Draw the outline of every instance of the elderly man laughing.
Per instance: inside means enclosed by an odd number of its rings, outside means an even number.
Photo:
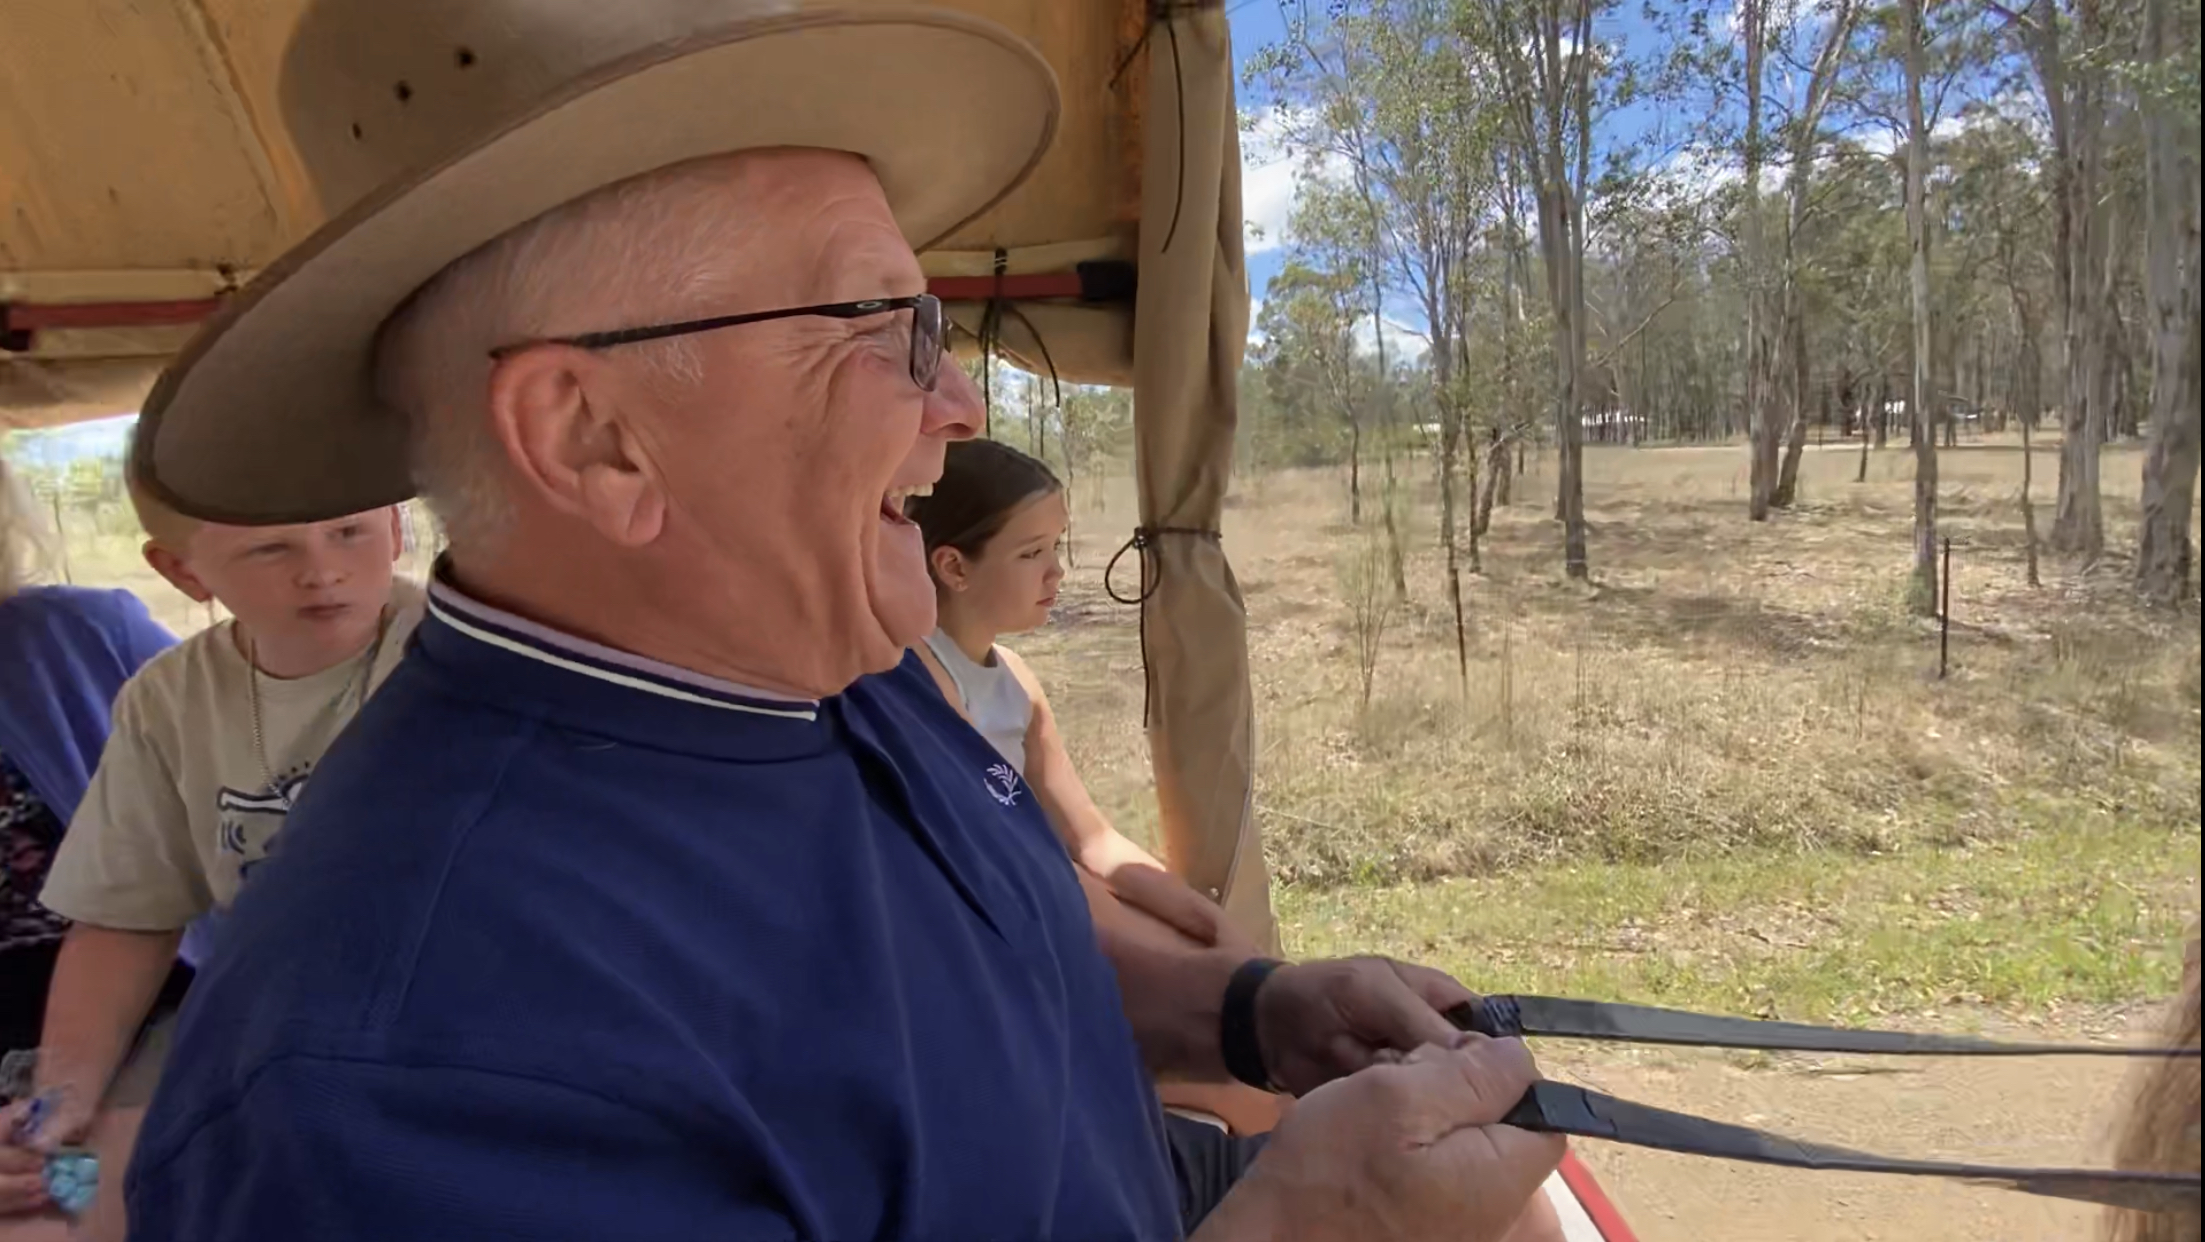
[[[1200,1234],[1220,1238],[1497,1238],[1559,1157],[1556,1141],[1494,1124],[1533,1076],[1520,1044],[1455,1041],[1432,1007],[1465,994],[1443,976],[1373,959],[1280,966],[1096,935],[1068,862],[1036,807],[902,652],[933,623],[931,585],[900,497],[936,477],[946,441],[974,434],[978,394],[942,356],[942,319],[912,252],[1009,191],[1048,141],[1055,88],[1034,54],[990,25],[919,9],[665,0],[450,4],[447,0],[321,0],[307,11],[286,72],[288,119],[326,198],[357,204],[263,278],[206,333],[149,403],[140,470],[182,506],[212,516],[282,520],[387,503],[418,481],[452,538],[413,650],[317,772],[275,859],[242,895],[221,957],[199,981],[130,1176],[133,1239],[1175,1238],[1181,1228],[1149,1072],[1264,1078],[1307,1097]]]

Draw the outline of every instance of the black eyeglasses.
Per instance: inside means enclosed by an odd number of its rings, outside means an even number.
[[[773,320],[811,316],[852,320],[909,309],[913,312],[909,365],[910,378],[924,392],[934,392],[945,347],[945,323],[941,301],[931,293],[916,296],[865,300],[714,317],[696,320],[518,342],[492,349],[489,356],[498,360],[534,346],[556,344],[595,350]]]

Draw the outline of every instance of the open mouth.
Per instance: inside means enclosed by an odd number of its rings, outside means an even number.
[[[308,620],[317,622],[337,619],[349,613],[352,605],[344,603],[324,603],[304,606],[298,610],[300,616]]]
[[[910,520],[905,511],[907,502],[911,497],[932,495],[933,484],[925,484],[892,489],[884,494],[881,504],[881,513],[883,520],[895,524],[910,524]]]

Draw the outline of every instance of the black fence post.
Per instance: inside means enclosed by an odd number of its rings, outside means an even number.
[[[1952,542],[1949,535],[1943,539],[1943,559],[1941,588],[1942,598],[1940,609],[1940,651],[1939,680],[1945,679],[1949,669],[1949,643],[1951,619],[1951,589]]]

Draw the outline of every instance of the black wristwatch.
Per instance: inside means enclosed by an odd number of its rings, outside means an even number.
[[[1285,963],[1276,959],[1252,958],[1238,967],[1229,980],[1223,998],[1220,1020],[1220,1049],[1225,1066],[1235,1079],[1260,1090],[1277,1091],[1267,1069],[1257,1029],[1255,1002],[1258,991],[1266,979]]]

